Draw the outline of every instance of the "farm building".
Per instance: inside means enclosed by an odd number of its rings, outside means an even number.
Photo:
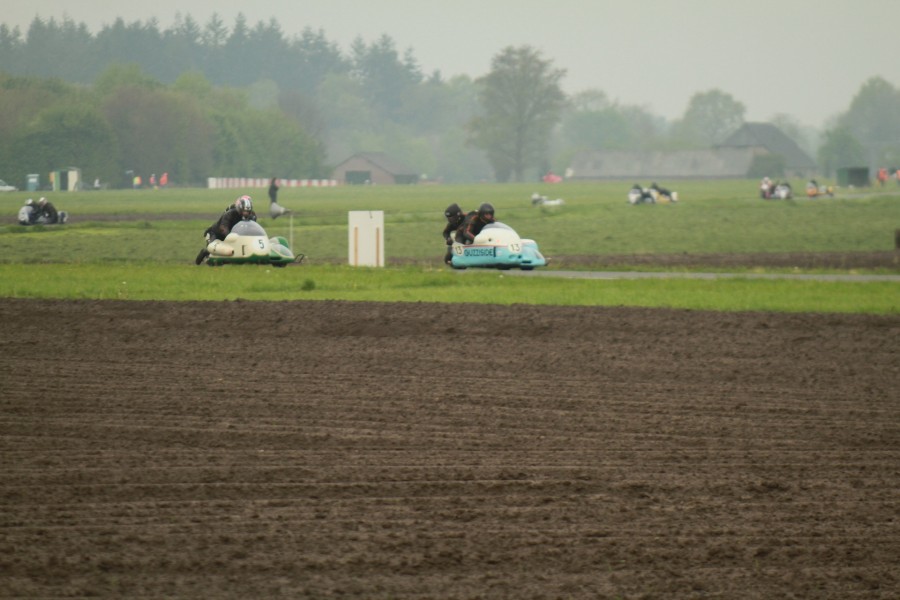
[[[357,153],[341,163],[334,169],[332,178],[342,183],[359,185],[368,184],[412,184],[418,182],[419,177],[412,169],[406,166],[382,153]]]
[[[590,151],[580,153],[573,158],[571,179],[580,180],[605,179],[702,179],[747,178],[758,157],[774,154],[783,157],[786,177],[808,178],[815,174],[816,165],[796,144],[776,127],[765,123],[746,123],[721,144],[708,149],[672,151]]]
[[[570,179],[577,180],[616,179],[626,179],[638,181],[649,179],[665,179],[742,178],[746,177],[757,151],[743,148],[718,148],[714,149],[673,151],[593,151],[580,153],[573,158]]]
[[[760,148],[771,154],[778,155],[784,159],[785,169],[785,176],[799,178],[813,177],[816,173],[816,163],[789,137],[774,125],[767,123],[744,123],[741,127],[722,142],[718,147],[733,148]]]

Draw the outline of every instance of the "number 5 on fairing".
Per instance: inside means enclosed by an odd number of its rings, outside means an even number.
[[[215,240],[207,246],[208,255],[207,264],[211,266],[218,266],[228,264],[267,264],[278,267],[283,267],[292,262],[302,262],[304,255],[295,255],[290,248],[287,240],[282,236],[268,237],[262,226],[255,221],[247,220],[238,222],[224,240]]]

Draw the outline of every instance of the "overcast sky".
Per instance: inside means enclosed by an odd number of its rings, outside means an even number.
[[[900,89],[900,4],[895,0],[304,0],[160,0],[142,3],[102,0],[7,0],[0,11],[0,22],[26,32],[34,16],[85,23],[93,34],[120,16],[128,23],[156,18],[162,30],[172,26],[177,14],[192,16],[202,27],[215,12],[230,29],[237,14],[242,12],[251,25],[275,17],[288,37],[307,28],[320,29],[346,52],[357,35],[368,43],[387,33],[401,53],[410,48],[426,75],[438,69],[445,79],[460,73],[477,78],[489,71],[492,57],[507,46],[531,45],[567,73],[562,85],[567,93],[598,88],[620,104],[636,104],[670,120],[682,116],[694,93],[719,88],[747,106],[746,120],[763,121],[777,113],[789,114],[805,125],[820,127],[831,117],[847,108],[862,84],[876,74]]]

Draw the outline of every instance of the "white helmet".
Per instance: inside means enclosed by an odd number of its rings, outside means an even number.
[[[253,210],[252,202],[251,197],[247,195],[243,195],[235,201],[235,206],[237,210],[241,215],[245,219],[249,219]]]

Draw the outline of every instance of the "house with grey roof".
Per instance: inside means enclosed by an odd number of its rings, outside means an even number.
[[[784,160],[785,168],[785,177],[806,178],[814,176],[817,170],[817,165],[797,144],[777,127],[769,123],[748,122],[743,124],[740,128],[725,139],[718,147],[737,148],[761,148],[772,154],[781,156]]]
[[[772,154],[779,155],[784,159],[786,177],[806,178],[814,176],[817,166],[795,143],[775,126],[764,123],[745,123],[722,143],[711,148],[698,150],[658,151],[626,151],[614,150],[581,152],[572,159],[570,180],[628,179],[637,181],[659,179],[720,179],[747,178],[757,158]]]

